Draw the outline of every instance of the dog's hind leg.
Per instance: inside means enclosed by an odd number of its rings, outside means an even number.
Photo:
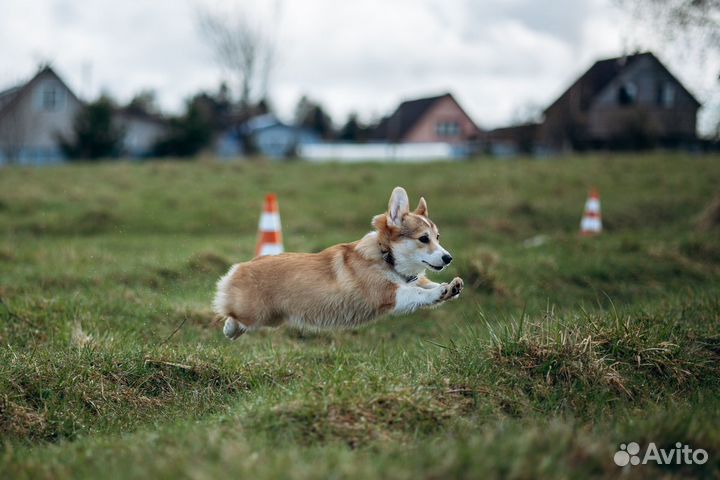
[[[225,319],[223,330],[224,335],[230,339],[235,340],[247,331],[249,323],[244,323],[238,320],[237,315],[234,313],[238,307],[238,292],[232,290],[232,280],[239,265],[233,265],[228,272],[218,281],[216,294],[213,303],[213,308],[217,315],[221,319]]]
[[[232,340],[235,340],[247,331],[247,327],[242,323],[232,317],[228,316],[225,321],[223,332],[225,336]]]

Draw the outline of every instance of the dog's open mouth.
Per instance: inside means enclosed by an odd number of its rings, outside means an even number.
[[[433,269],[437,271],[439,271],[443,269],[444,267],[444,265],[438,266],[433,265],[429,263],[428,262],[423,260],[423,264],[424,263],[429,266]]]

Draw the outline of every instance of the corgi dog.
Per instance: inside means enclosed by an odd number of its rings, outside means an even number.
[[[402,187],[396,187],[391,194],[387,212],[375,216],[370,224],[375,229],[356,242],[332,246],[318,253],[287,253],[256,258],[248,262],[236,264],[218,281],[213,307],[219,318],[225,320],[223,333],[233,341],[248,330],[287,323],[300,327],[355,327],[371,321],[384,314],[405,314],[424,307],[433,307],[458,297],[463,289],[463,281],[458,276],[449,283],[438,284],[426,278],[425,270],[441,271],[450,264],[453,256],[439,244],[440,235],[436,226],[428,217],[428,205],[421,196],[417,208],[411,213],[407,193]]]

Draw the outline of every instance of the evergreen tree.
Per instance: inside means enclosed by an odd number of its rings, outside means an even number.
[[[115,104],[108,96],[102,95],[99,99],[84,106],[77,115],[74,122],[72,138],[60,138],[60,144],[65,155],[71,159],[97,159],[117,156],[120,152],[125,131],[113,123],[113,115],[115,111]]]
[[[306,96],[302,96],[298,103],[295,112],[295,122],[296,126],[305,128],[315,132],[325,139],[331,139],[334,135],[334,131],[331,117],[323,108],[319,103],[312,100]]]
[[[126,106],[127,109],[133,112],[139,112],[147,114],[157,114],[159,110],[155,91],[150,89],[144,89],[134,95],[130,101]]]
[[[184,114],[171,120],[170,133],[155,145],[155,154],[159,156],[170,156],[189,157],[197,154],[204,148],[210,145],[213,137],[214,111],[207,101],[207,95],[199,94],[186,103],[186,110]]]
[[[340,140],[348,142],[366,142],[369,128],[361,123],[358,118],[357,114],[353,112],[348,117],[346,124],[341,128],[338,136]]]

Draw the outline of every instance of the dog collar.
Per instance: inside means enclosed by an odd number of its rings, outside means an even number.
[[[382,245],[380,245],[381,251],[382,256],[386,263],[388,263],[393,270],[407,282],[405,283],[410,283],[418,279],[418,275],[411,276],[407,276],[402,274],[395,269],[395,264],[394,257],[391,250],[389,249],[385,251],[382,249]]]

